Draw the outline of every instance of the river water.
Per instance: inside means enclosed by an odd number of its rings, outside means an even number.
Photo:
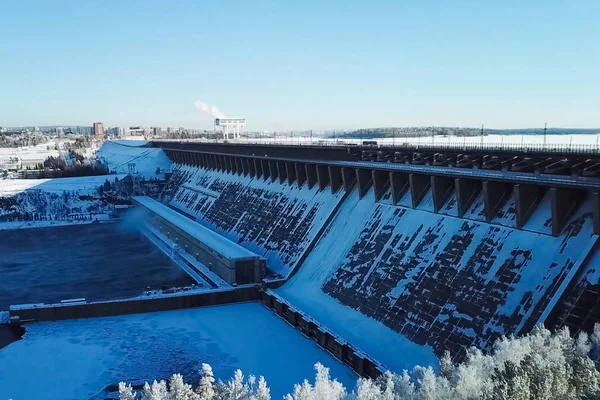
[[[163,286],[174,287],[190,285],[194,281],[164,254],[137,232],[123,227],[117,223],[113,223],[5,231],[0,231],[0,310],[8,310],[9,305],[33,303],[49,303],[67,299],[84,297],[88,300],[107,300],[113,298],[139,295],[147,286],[157,290]]]

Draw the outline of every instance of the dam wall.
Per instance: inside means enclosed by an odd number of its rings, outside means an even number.
[[[542,203],[539,216],[530,218],[527,230],[520,230],[499,224],[512,214],[509,206],[498,218],[497,223],[489,223],[441,214],[426,210],[428,193],[417,209],[390,205],[386,200],[387,194],[377,203],[372,191],[360,200],[357,188],[344,203],[325,234],[294,277],[276,292],[283,298],[390,368],[400,370],[416,364],[431,365],[433,356],[439,357],[448,349],[456,360],[464,356],[464,350],[472,346],[488,349],[499,336],[525,332],[541,321],[546,310],[554,305],[560,285],[580,268],[597,239],[590,214],[586,212],[589,199],[575,212],[558,238],[549,234]],[[410,362],[405,362],[389,352],[389,348],[398,348]],[[452,210],[450,198],[442,209]],[[478,214],[472,209],[466,214]]]
[[[267,259],[267,265],[270,270],[285,277],[291,272],[310,244],[312,240],[343,197],[343,191],[336,192],[322,191],[316,186],[310,188],[306,185],[300,186],[284,181],[232,174],[225,172],[185,166],[177,166],[170,182],[165,189],[162,200],[175,209],[196,220],[203,225]]]
[[[352,345],[355,350],[367,354],[386,368],[399,371],[418,365],[435,365],[446,349],[457,362],[471,345],[488,350],[499,336],[524,333],[539,323],[561,326],[573,321],[573,309],[581,315],[581,298],[593,298],[600,274],[594,268],[600,223],[600,198],[596,183],[588,179],[519,173],[383,163],[316,162],[233,156],[167,150],[167,154],[181,161],[160,199],[176,210],[268,259],[268,268],[286,277],[299,266],[287,283],[272,292],[280,299]]]

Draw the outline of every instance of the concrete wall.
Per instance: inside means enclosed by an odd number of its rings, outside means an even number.
[[[221,277],[222,279],[231,284],[236,281],[235,264],[233,261],[226,258],[204,245],[182,230],[174,226],[155,214],[150,214],[148,220],[150,224],[171,240],[176,243],[187,253]]]
[[[161,297],[152,297],[129,300],[117,300],[113,301],[66,305],[59,304],[30,308],[14,309],[10,310],[10,317],[19,317],[21,322],[34,322],[111,316],[120,315],[163,311],[240,302],[256,301],[260,300],[260,293],[258,288],[254,286],[247,286],[224,291],[217,291]]]
[[[363,377],[376,378],[382,374],[385,368],[378,363],[367,356],[341,338],[329,331],[296,308],[292,306],[273,292],[268,291],[261,293],[263,305],[275,312],[281,318],[297,329],[301,331],[303,335],[316,341],[319,346],[330,353],[341,362],[349,366],[358,374]]]

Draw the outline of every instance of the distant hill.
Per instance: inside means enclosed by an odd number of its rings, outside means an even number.
[[[368,128],[336,133],[336,138],[363,138],[406,137],[451,136],[477,136],[481,135],[481,128],[441,127],[404,127],[402,128]],[[484,129],[484,135],[539,135],[543,134],[543,128],[525,128],[521,129]],[[593,134],[600,134],[600,128],[586,129],[562,128],[547,128],[547,135]]]

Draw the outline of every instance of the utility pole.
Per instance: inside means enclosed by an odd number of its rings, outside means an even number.
[[[543,142],[544,148],[546,148],[547,140],[547,123],[545,123],[544,132]]]
[[[392,133],[393,143],[393,147],[395,147],[395,128],[392,128]]]
[[[484,126],[482,123],[481,132],[481,146],[483,146],[484,134]]]

